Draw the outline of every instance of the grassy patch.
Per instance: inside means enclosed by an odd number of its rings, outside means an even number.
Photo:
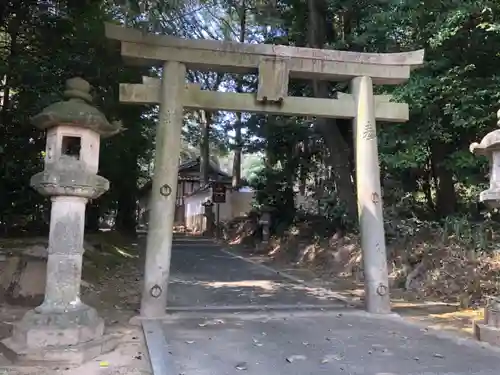
[[[105,233],[93,234],[86,237],[86,242],[88,245],[84,254],[84,265],[85,275],[90,277],[91,279],[100,278],[106,275],[111,271],[129,262],[134,261],[139,257],[139,245],[137,240],[124,237],[115,232],[103,232]]]

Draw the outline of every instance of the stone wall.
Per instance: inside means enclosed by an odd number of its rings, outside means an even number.
[[[238,217],[246,216],[251,210],[253,201],[255,194],[253,191],[233,191],[230,196],[231,206],[231,219]]]

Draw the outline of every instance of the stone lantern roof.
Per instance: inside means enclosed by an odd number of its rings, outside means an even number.
[[[92,105],[92,97],[90,94],[91,87],[89,83],[83,79],[77,77],[66,80],[66,89],[62,95],[68,100],[58,102],[48,106],[40,113],[32,117],[31,121],[33,125],[42,130],[47,130],[53,127],[63,125],[90,129],[98,133],[103,137],[108,137],[118,133],[123,130],[121,123],[117,122],[109,123],[104,115],[97,108]]]
[[[491,157],[493,151],[500,151],[500,128],[489,133],[482,139],[480,143],[475,142],[470,145],[470,151],[475,154],[484,156]],[[497,125],[500,126],[500,110],[497,110],[497,119],[498,117]]]

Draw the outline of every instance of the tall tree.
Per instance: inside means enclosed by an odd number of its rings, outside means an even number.
[[[345,205],[347,217],[354,218],[357,212],[356,207],[355,192],[350,155],[350,142],[345,139],[344,134],[340,131],[338,121],[329,119],[316,119],[316,127],[318,131],[323,137],[328,150],[328,161],[334,173],[334,182],[340,202]],[[324,48],[327,41],[327,24],[329,16],[328,2],[325,0],[308,0],[308,43],[311,48]],[[330,86],[328,82],[324,81],[314,81],[312,84],[313,93],[315,97],[326,98],[330,96]]]
[[[241,169],[243,141],[242,138],[242,112],[236,112],[236,120],[234,128],[235,135],[234,140],[235,144],[232,177],[232,183],[233,187],[237,187],[240,185],[241,177]],[[247,23],[247,5],[245,0],[241,0],[241,4],[239,7],[235,6],[236,13],[238,14],[239,20],[239,35],[238,40],[240,43],[244,43],[245,39]],[[243,88],[242,78],[240,76],[237,80],[236,92],[241,93]]]

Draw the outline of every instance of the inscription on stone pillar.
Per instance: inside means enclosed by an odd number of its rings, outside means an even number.
[[[376,130],[374,125],[369,121],[367,122],[366,122],[363,132],[362,138],[365,140],[371,140],[375,138],[376,136]]]

